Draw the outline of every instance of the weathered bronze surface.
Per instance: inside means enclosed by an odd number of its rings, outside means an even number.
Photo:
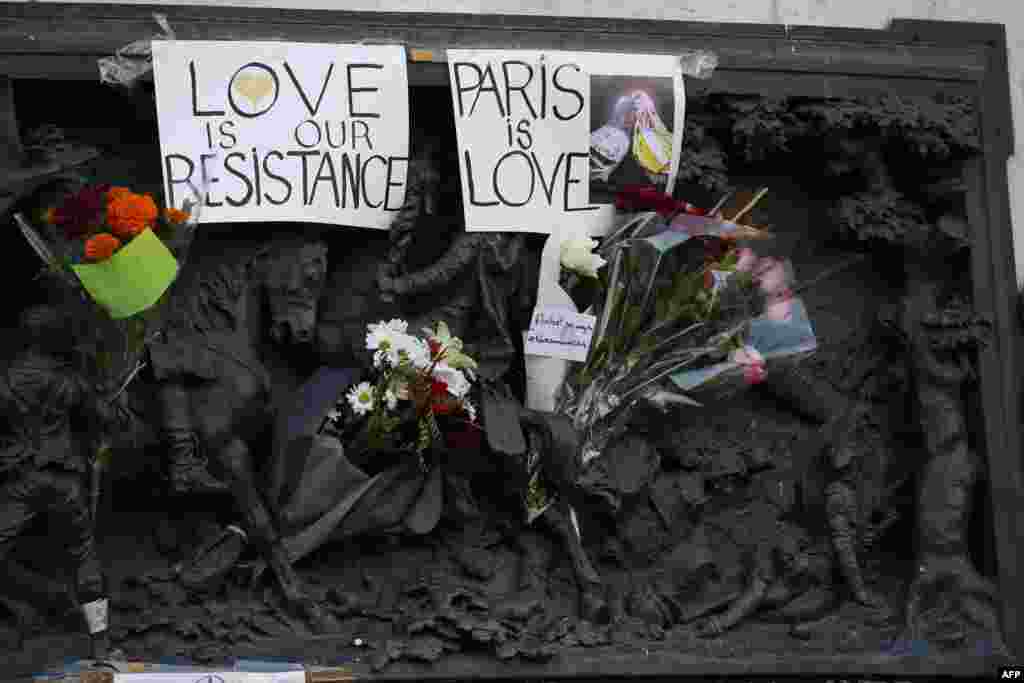
[[[805,672],[900,672],[906,655],[928,660],[935,671],[952,656],[988,666],[1019,643],[1016,622],[999,612],[1017,564],[988,540],[1005,534],[998,505],[1008,499],[998,448],[1018,438],[993,442],[993,369],[1017,335],[993,304],[991,209],[979,210],[991,125],[968,96],[952,95],[813,97],[697,89],[690,94],[679,196],[708,205],[728,187],[769,185],[773,195],[750,219],[779,233],[781,249],[807,281],[859,252],[866,259],[803,293],[819,338],[820,351],[804,364],[776,368],[762,387],[716,409],[640,409],[626,435],[584,467],[576,461],[575,435],[560,420],[521,409],[519,334],[533,305],[539,242],[529,236],[464,232],[455,162],[440,151],[455,147],[446,107],[425,115],[446,91],[413,89],[415,157],[405,204],[388,233],[295,226],[204,227],[172,292],[169,317],[142,353],[148,365],[118,406],[127,412],[97,519],[89,517],[76,441],[87,445],[91,432],[71,429],[64,416],[97,396],[56,373],[62,348],[44,333],[8,344],[8,383],[0,386],[12,444],[6,451],[0,520],[4,566],[12,585],[10,650],[24,637],[82,656],[81,625],[39,599],[57,587],[111,595],[111,643],[135,660],[177,655],[219,664],[233,657],[292,654],[308,662],[412,673],[427,664],[454,677],[511,666],[522,672],[634,672],[613,653],[627,644],[654,661],[644,673],[782,671],[777,659],[800,651]],[[397,316],[415,329],[443,319],[481,362],[486,439],[449,442],[424,456],[427,466],[318,429],[333,400],[367,371],[366,324]],[[76,543],[39,543],[22,532],[42,491],[56,491]],[[522,495],[538,460],[558,501],[532,525],[523,523]],[[935,46],[917,47],[935,73],[974,88],[986,59],[954,64]],[[110,149],[93,170],[117,179],[153,149],[149,143]],[[30,152],[45,157],[46,134],[38,135]],[[69,562],[78,567],[74,580],[53,569]],[[139,171],[140,184],[160,182],[151,169]],[[18,186],[28,204],[34,183]]]

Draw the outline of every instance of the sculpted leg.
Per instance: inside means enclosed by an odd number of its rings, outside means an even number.
[[[871,593],[868,589],[862,573],[857,551],[859,545],[854,520],[856,516],[856,507],[855,492],[846,482],[834,482],[826,488],[826,513],[832,537],[833,548],[836,554],[836,559],[843,576],[856,601],[866,606],[878,606],[882,604],[881,599]]]
[[[176,493],[207,493],[226,492],[227,486],[212,476],[207,469],[208,459],[202,452],[191,414],[191,404],[188,389],[180,382],[169,381],[160,384],[157,393],[161,436],[169,451],[169,469],[172,491]]]
[[[105,658],[109,649],[108,626],[108,599],[104,577],[96,552],[92,523],[89,517],[88,497],[78,474],[68,472],[42,471],[29,473],[7,486],[0,494],[0,562],[5,563],[13,542],[39,513],[47,512],[52,516],[53,542],[60,546],[58,563],[68,568],[71,573],[69,591],[83,614],[91,638],[93,658]]]
[[[743,592],[723,613],[710,617],[696,626],[697,634],[702,637],[715,637],[734,627],[742,621],[757,611],[761,607],[767,593],[769,585],[759,572],[755,571]]]
[[[232,492],[243,516],[247,530],[261,547],[269,567],[278,579],[286,600],[290,606],[308,620],[316,630],[321,631],[331,628],[330,620],[320,607],[307,595],[279,536],[276,523],[255,482],[249,449],[241,439],[233,438],[219,453],[222,462],[229,473]]]
[[[37,508],[32,504],[33,488],[27,479],[23,478],[6,485],[0,492],[0,564],[6,569],[10,561],[10,554],[15,541],[38,513]],[[12,584],[4,580],[0,585],[0,601],[4,598],[16,599],[20,597]],[[19,641],[17,645],[21,650],[25,627],[22,614],[12,607],[18,621]]]
[[[581,604],[581,617],[596,623],[608,622],[609,616],[608,608],[604,595],[604,585],[600,576],[583,547],[576,525],[573,521],[575,514],[572,508],[563,500],[552,505],[543,515],[543,519],[551,526],[570,555],[580,592]]]

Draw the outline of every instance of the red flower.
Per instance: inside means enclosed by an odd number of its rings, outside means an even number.
[[[623,188],[616,197],[616,207],[621,210],[635,211],[654,210],[663,215],[668,216],[683,210],[688,206],[685,202],[680,202],[659,191],[653,186],[630,185]]]
[[[707,289],[711,289],[714,287],[715,279],[711,269],[706,269],[704,272],[704,287]]]
[[[443,347],[439,341],[434,339],[428,340],[428,344],[432,358],[436,358],[441,352]]]
[[[450,415],[456,412],[457,405],[450,401],[446,400],[442,400],[433,403],[431,407],[432,411],[435,415]]]
[[[67,238],[72,239],[84,236],[100,225],[105,217],[106,203],[106,194],[110,189],[110,185],[95,185],[83,187],[78,193],[69,196],[64,200],[63,204],[55,209],[52,215],[53,223],[62,228]]]
[[[765,380],[766,373],[765,366],[761,363],[755,363],[746,366],[744,370],[744,377],[747,383],[752,385],[760,383]]]
[[[449,448],[455,450],[479,450],[482,446],[482,430],[472,425],[466,425],[464,429],[446,432],[446,441]]]
[[[431,395],[435,397],[443,397],[447,395],[448,388],[448,384],[443,381],[434,379],[431,383]]]

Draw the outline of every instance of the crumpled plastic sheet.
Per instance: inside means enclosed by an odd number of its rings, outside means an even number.
[[[709,79],[718,65],[718,56],[714,53],[703,50],[688,50],[679,55],[681,71],[683,75],[703,80]]]
[[[151,40],[175,40],[175,35],[164,14],[154,13],[153,17],[162,32],[150,38],[136,41],[117,50],[115,55],[97,60],[100,74],[100,81],[112,85],[130,88],[136,84],[138,80],[152,69],[152,55]]]

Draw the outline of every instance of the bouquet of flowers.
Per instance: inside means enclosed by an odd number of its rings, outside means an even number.
[[[475,404],[469,398],[475,379],[476,362],[463,352],[463,341],[451,335],[448,327],[443,321],[422,330],[424,337],[409,334],[407,321],[396,319],[368,325],[367,350],[373,353],[374,377],[372,381],[363,381],[351,388],[328,415],[321,428],[339,432],[346,443],[362,442],[368,450],[375,451],[390,448],[415,452],[423,469],[427,467],[424,455],[430,448],[443,446],[444,436],[438,420],[455,420],[471,430],[479,431]]]
[[[763,190],[727,220],[721,203],[707,212],[648,188],[628,188],[617,198],[619,210],[640,210],[600,245],[585,234],[561,242],[561,267],[565,284],[576,291],[575,303],[596,315],[597,326],[585,363],[565,377],[555,396],[556,411],[570,418],[583,439],[583,464],[600,454],[612,438],[626,430],[632,407],[644,399],[662,407],[672,403],[698,406],[765,379],[769,361],[806,355],[816,348],[815,336],[801,301],[795,297],[790,264],[775,257],[759,257],[750,244],[773,237],[767,231],[738,222],[763,195]],[[579,288],[581,279],[590,286]]]
[[[61,303],[74,322],[73,336],[81,371],[114,403],[145,364],[139,358],[149,330],[160,313],[160,304],[179,272],[179,260],[184,259],[193,238],[198,216],[191,201],[181,209],[159,207],[153,197],[120,186],[90,184],[64,197],[58,204],[40,209],[32,222],[20,214],[13,216],[23,234],[45,265],[44,273],[56,282]],[[98,488],[98,478],[110,459],[112,436],[103,436],[94,458],[94,489]]]

